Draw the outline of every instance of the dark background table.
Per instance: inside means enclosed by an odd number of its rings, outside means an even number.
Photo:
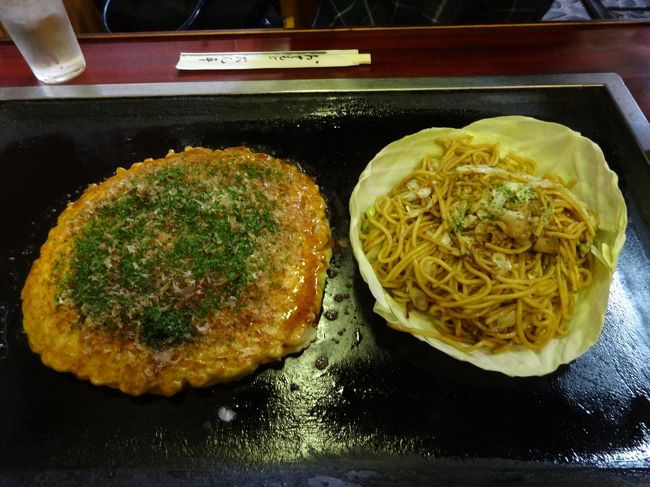
[[[622,77],[647,117],[650,113],[650,22],[585,22],[581,23],[543,23],[526,25],[460,26],[315,30],[276,30],[193,32],[165,34],[99,35],[82,36],[81,43],[87,62],[87,72],[69,83],[86,84],[258,79],[274,80],[316,78],[453,76],[506,75],[614,72]],[[214,72],[178,72],[175,67],[180,51],[255,51],[256,50],[356,49],[372,54],[372,64],[349,68]],[[11,41],[0,41],[0,87],[33,85],[38,84]]]

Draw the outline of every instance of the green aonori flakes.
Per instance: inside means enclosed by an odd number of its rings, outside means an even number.
[[[272,217],[277,204],[265,195],[264,182],[284,175],[273,169],[245,162],[210,165],[194,162],[184,164],[181,160],[155,165],[126,179],[120,191],[111,199],[93,209],[93,214],[79,230],[68,265],[60,266],[66,270],[60,280],[56,301],[74,304],[80,311],[85,324],[102,327],[114,333],[137,337],[145,345],[158,349],[195,339],[197,327],[207,318],[225,306],[232,306],[246,285],[272,265],[259,249],[261,243],[279,230],[279,222]]]

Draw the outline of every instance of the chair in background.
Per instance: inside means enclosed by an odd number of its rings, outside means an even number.
[[[233,29],[279,28],[283,27],[283,19],[279,0],[237,0],[237,2],[228,2],[221,0],[94,0],[102,13],[102,23],[106,32],[136,32]]]
[[[585,8],[592,19],[637,19],[650,18],[650,0],[638,0],[631,2],[624,2],[611,0],[607,1],[599,0],[581,0]]]
[[[311,27],[317,11],[320,1],[321,0],[280,0],[280,5],[283,18],[283,26],[288,29],[297,28],[299,29]]]

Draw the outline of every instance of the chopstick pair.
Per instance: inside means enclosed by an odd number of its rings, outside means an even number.
[[[361,64],[370,64],[371,60],[370,54],[361,54],[355,48],[346,50],[294,51],[242,52],[229,52],[195,53],[181,52],[176,68],[180,70],[243,70],[247,69],[300,68],[335,67],[357,66]]]

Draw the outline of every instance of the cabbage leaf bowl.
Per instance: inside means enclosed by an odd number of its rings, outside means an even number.
[[[541,376],[555,371],[560,365],[569,363],[588,351],[598,340],[604,325],[610,286],[617,261],[624,243],[627,218],[626,206],[618,184],[618,177],[609,167],[600,148],[593,142],[579,133],[559,124],[521,116],[505,116],[480,120],[461,129],[449,128],[429,128],[395,141],[384,148],[370,161],[360,176],[350,198],[350,241],[362,277],[368,285],[375,300],[374,311],[388,322],[413,329],[413,334],[433,347],[459,360],[468,362],[485,370],[496,371],[512,376]],[[372,207],[377,197],[387,193],[398,183],[410,174],[425,155],[442,156],[442,149],[436,142],[436,138],[461,136],[471,134],[473,143],[498,143],[501,156],[512,154],[534,159],[538,166],[538,176],[548,173],[559,175],[566,181],[574,179],[578,182],[570,190],[598,216],[598,230],[591,250],[595,257],[593,284],[574,295],[575,303],[568,336],[552,339],[542,350],[536,351],[518,345],[500,353],[493,353],[485,349],[464,352],[430,335],[435,332],[433,318],[417,311],[409,313],[384,290],[363,250],[359,234],[363,214]],[[416,330],[425,330],[429,336],[418,335]]]

